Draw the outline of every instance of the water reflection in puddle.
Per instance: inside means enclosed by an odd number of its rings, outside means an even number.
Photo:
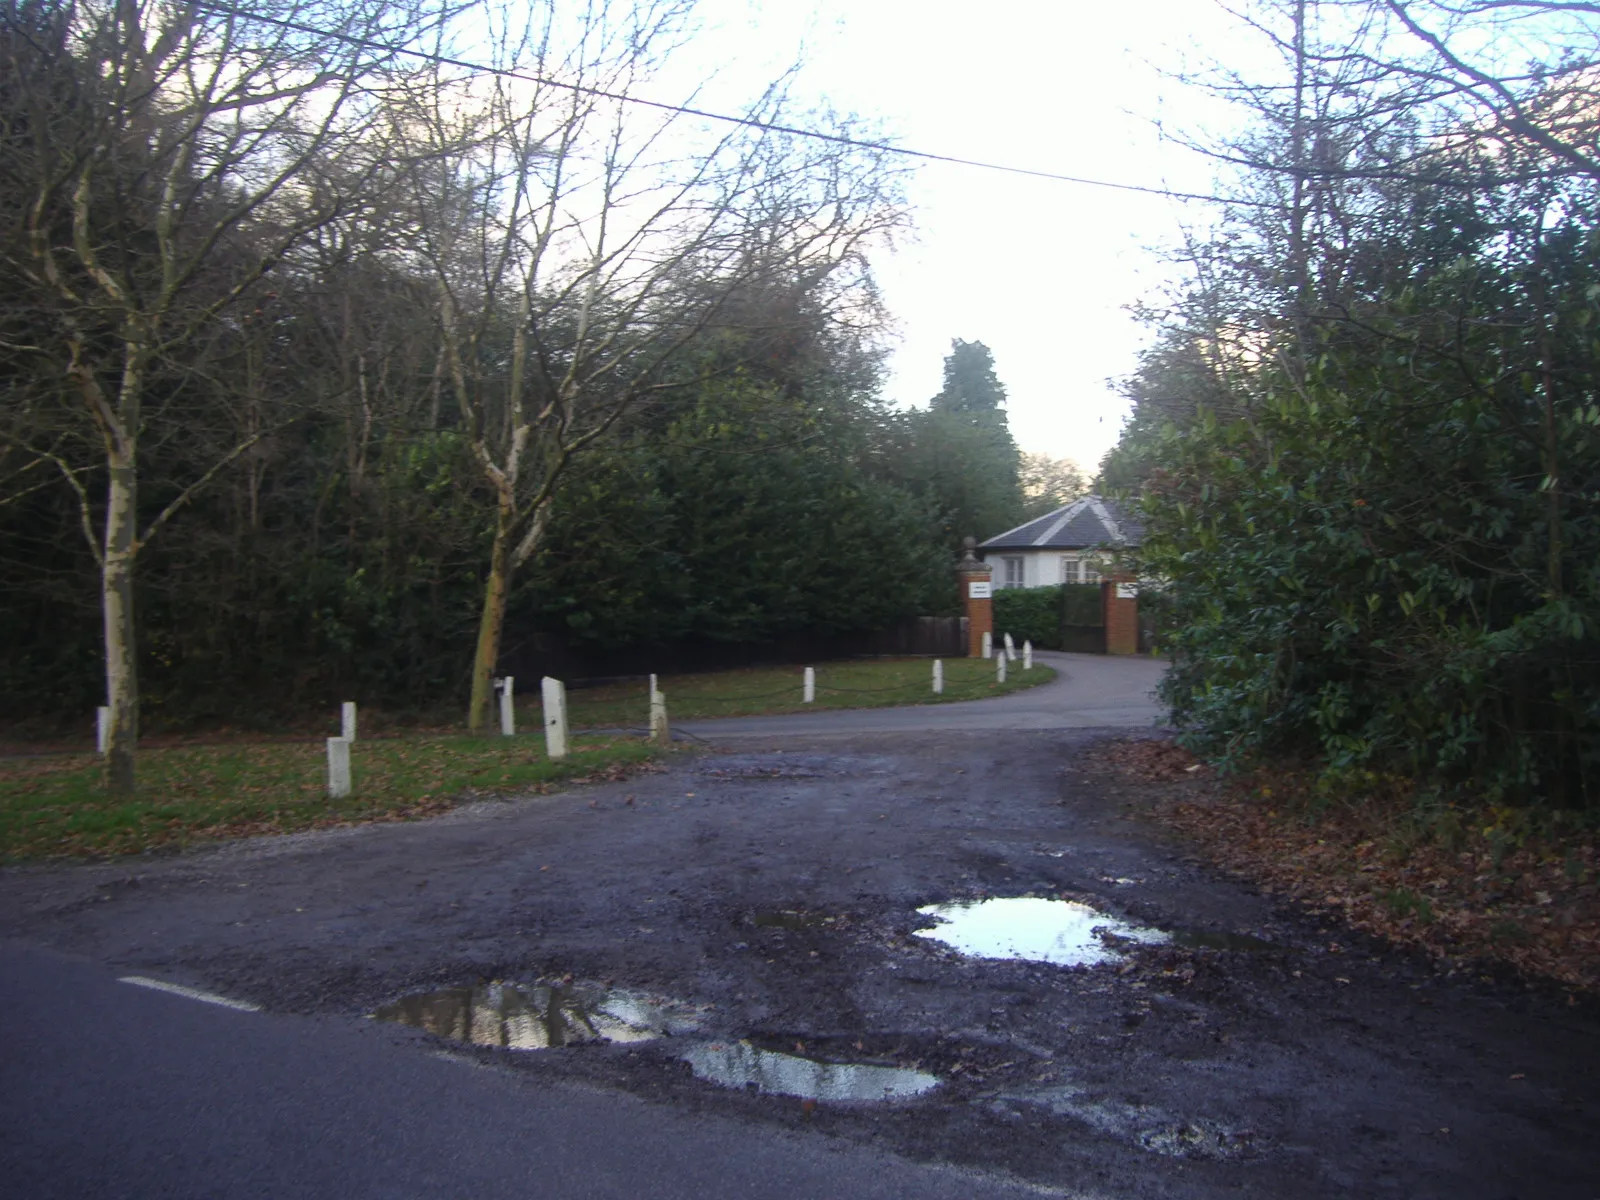
[[[1067,965],[1091,965],[1121,962],[1123,957],[1107,942],[1108,938],[1148,944],[1168,943],[1172,937],[1161,930],[1133,925],[1079,902],[1044,898],[1016,897],[924,906],[917,911],[940,922],[931,930],[918,931],[917,936],[940,942],[966,955],[985,958],[1017,959]]]
[[[938,1085],[936,1076],[910,1069],[859,1064],[827,1063],[757,1048],[745,1042],[700,1044],[682,1056],[697,1076],[728,1087],[753,1088],[763,1093],[817,1100],[845,1101],[849,1100],[876,1101],[900,1099],[922,1094]]]
[[[393,1004],[382,1006],[373,1015],[378,1019],[419,1027],[434,1035],[474,1045],[529,1050],[559,1047],[587,1041],[638,1042],[698,1029],[700,1013],[689,1006],[635,992],[578,985],[527,986],[498,982],[475,987],[447,988],[408,996]]]

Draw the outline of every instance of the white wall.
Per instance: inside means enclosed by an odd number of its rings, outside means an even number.
[[[1103,570],[1106,563],[1094,555],[1088,555],[1083,552],[1035,548],[1009,551],[984,551],[979,557],[993,568],[992,580],[997,591],[1006,587],[1006,565],[1004,560],[1009,557],[1021,557],[1024,561],[1023,587],[1053,586],[1062,582],[1063,560],[1068,558],[1081,559],[1088,558],[1096,569]]]

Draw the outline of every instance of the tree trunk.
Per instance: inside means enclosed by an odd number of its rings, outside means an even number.
[[[106,787],[113,796],[129,796],[134,793],[139,699],[136,666],[136,634],[133,610],[133,586],[137,485],[136,466],[128,456],[117,454],[110,463],[102,574],[102,598],[107,702],[110,712],[106,759]]]
[[[510,585],[512,541],[514,530],[514,511],[502,503],[499,509],[484,597],[472,674],[468,724],[470,732],[480,733],[489,725],[493,706],[493,675],[497,665]]]

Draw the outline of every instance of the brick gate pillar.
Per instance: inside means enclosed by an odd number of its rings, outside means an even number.
[[[1106,654],[1138,654],[1137,586],[1133,575],[1117,571],[1102,583],[1102,601]]]
[[[975,556],[975,539],[969,536],[965,541],[963,558],[956,564],[964,610],[968,623],[968,657],[981,657],[984,635],[993,633],[993,615],[991,593],[992,568]]]

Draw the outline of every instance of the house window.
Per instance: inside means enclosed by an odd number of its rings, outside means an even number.
[[[1020,556],[1008,556],[1003,558],[1004,574],[1003,587],[1024,587],[1024,569],[1025,559]]]
[[[1089,558],[1063,557],[1061,564],[1061,582],[1069,584],[1090,584],[1099,583],[1102,578],[1097,561]]]

